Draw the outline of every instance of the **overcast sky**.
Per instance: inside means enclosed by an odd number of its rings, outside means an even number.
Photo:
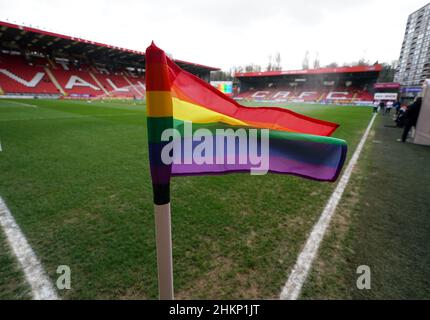
[[[322,66],[335,61],[339,63],[356,61],[362,58],[372,61],[389,62],[398,59],[408,15],[426,4],[428,0],[288,0],[265,0],[261,1],[245,0],[111,0],[75,0],[71,1],[51,0],[0,0],[0,20],[8,20],[21,24],[37,26],[43,29],[113,45],[144,51],[152,40],[175,58],[227,69],[233,66],[254,63],[267,66],[269,54],[281,53],[283,69],[300,69],[306,50],[310,52],[311,61],[318,51]]]

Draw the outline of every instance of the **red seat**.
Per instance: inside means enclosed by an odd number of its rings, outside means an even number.
[[[41,60],[33,61],[33,65],[28,64],[23,56],[15,56],[0,54],[0,86],[5,94],[60,94],[60,92],[51,81],[44,68],[40,66]]]

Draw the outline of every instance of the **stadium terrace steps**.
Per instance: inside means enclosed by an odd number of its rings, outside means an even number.
[[[48,76],[52,82],[61,93],[65,96],[67,95],[55,77],[49,69],[50,68],[46,67],[44,69],[46,72]]]
[[[127,78],[138,90],[144,94],[146,93],[146,88],[144,84],[145,81],[143,79],[136,77],[132,76],[128,76]]]
[[[127,81],[123,75],[111,74],[108,75],[99,73],[99,74],[95,75],[99,81],[101,85],[110,95],[118,97],[143,97],[143,94],[138,91],[134,88],[134,85]]]
[[[98,86],[99,87],[103,90],[105,94],[109,96],[110,95],[108,91],[106,89],[100,82],[94,74],[93,72],[89,71],[89,74],[91,77],[95,82]]]
[[[321,102],[324,98],[325,97],[325,93],[322,93],[317,101],[317,102]]]
[[[137,88],[137,86],[132,83],[127,77],[126,75],[123,75],[123,77],[127,82],[139,95],[143,97],[145,96],[145,92],[143,92]]]
[[[53,61],[51,60],[53,59],[47,58],[47,60],[49,64],[53,69],[57,69],[57,67]]]

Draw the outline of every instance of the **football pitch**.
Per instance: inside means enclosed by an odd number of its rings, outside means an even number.
[[[116,101],[102,102],[39,100],[0,100],[0,193],[52,281],[58,278],[57,267],[64,264],[71,268],[72,289],[57,292],[63,299],[154,299],[158,297],[154,220],[148,157],[145,103]],[[219,176],[174,178],[172,182],[172,221],[175,299],[277,299],[302,247],[336,185],[280,175],[254,176],[243,174]],[[342,125],[333,136],[347,140],[349,160],[371,119],[371,109],[364,107],[309,105],[293,105],[290,109],[313,117],[338,123]],[[0,298],[30,298],[30,292],[0,230]]]

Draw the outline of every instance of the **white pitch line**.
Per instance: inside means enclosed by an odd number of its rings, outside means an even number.
[[[39,107],[31,104],[29,104],[20,102],[10,101],[6,101],[9,103],[15,104],[21,106],[34,108],[38,108]]]
[[[3,229],[7,239],[7,241],[16,257],[24,273],[26,280],[30,284],[32,292],[32,298],[35,300],[60,300],[49,278],[46,274],[39,260],[26,239],[2,198],[0,196],[0,225]]]
[[[366,130],[341,179],[331,196],[317,223],[315,225],[303,249],[300,254],[292,271],[281,293],[280,298],[282,300],[296,300],[299,296],[318,251],[321,243],[341,198],[349,181],[354,168],[357,163],[363,148],[368,137],[376,117],[376,114],[374,114]]]

